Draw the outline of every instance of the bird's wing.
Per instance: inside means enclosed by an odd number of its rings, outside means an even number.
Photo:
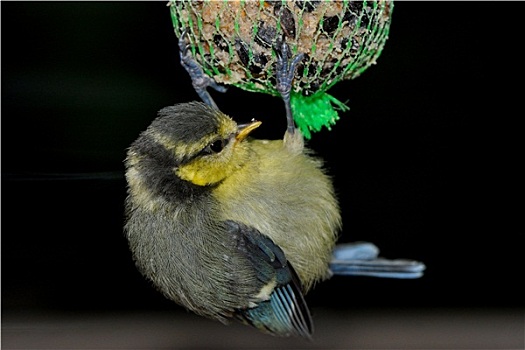
[[[330,264],[330,270],[336,275],[359,276],[364,276],[386,278],[410,279],[422,277],[426,267],[422,262],[406,259],[396,259],[392,260],[379,257],[379,250],[374,244],[366,242],[355,242],[353,243],[338,244],[334,250],[332,260]]]
[[[238,317],[241,321],[273,335],[286,336],[295,335],[310,338],[313,331],[313,324],[309,310],[301,290],[301,283],[291,264],[286,258],[282,250],[269,238],[252,227],[237,222],[227,221],[231,231],[236,233],[238,241],[238,248],[241,254],[245,255],[251,263],[262,286],[261,295],[266,291],[269,295],[268,299],[256,303],[252,308],[238,310]]]

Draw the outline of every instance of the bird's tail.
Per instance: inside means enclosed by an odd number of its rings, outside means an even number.
[[[355,242],[351,243],[338,244],[334,250],[330,265],[330,269],[334,275],[359,276],[364,276],[384,278],[412,279],[422,277],[426,267],[422,262],[405,259],[396,259],[392,260],[379,257],[379,250],[374,244],[367,242]]]

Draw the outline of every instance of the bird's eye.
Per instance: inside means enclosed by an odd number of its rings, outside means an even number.
[[[210,151],[216,153],[217,153],[221,152],[226,145],[227,145],[228,141],[227,139],[220,139],[215,141],[208,146]]]

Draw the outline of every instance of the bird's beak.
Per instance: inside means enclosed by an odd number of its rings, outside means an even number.
[[[262,124],[262,122],[258,121],[254,121],[250,123],[238,125],[238,129],[237,133],[235,137],[236,141],[239,142],[245,139],[249,134],[251,132]]]

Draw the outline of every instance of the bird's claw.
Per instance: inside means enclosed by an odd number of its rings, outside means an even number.
[[[200,66],[192,56],[190,50],[189,51],[190,46],[188,38],[188,30],[186,27],[181,33],[178,44],[181,65],[185,68],[191,78],[194,89],[201,99],[207,104],[217,109],[217,106],[206,89],[210,87],[219,92],[226,92],[227,88],[216,83],[213,79],[206,75]]]
[[[303,53],[297,54],[291,61],[290,59],[289,46],[284,42],[280,45],[280,49],[276,51],[277,53],[277,58],[276,75],[277,84],[276,88],[280,93],[283,98],[289,97],[292,87],[292,83],[295,75],[295,71],[297,66],[304,57]]]
[[[283,40],[279,43],[275,49],[277,58],[276,67],[276,90],[280,93],[285,105],[288,129],[288,132],[293,134],[295,131],[295,125],[291,109],[290,98],[295,71],[297,66],[304,57],[303,53],[298,54],[290,60],[290,52],[288,44]]]

